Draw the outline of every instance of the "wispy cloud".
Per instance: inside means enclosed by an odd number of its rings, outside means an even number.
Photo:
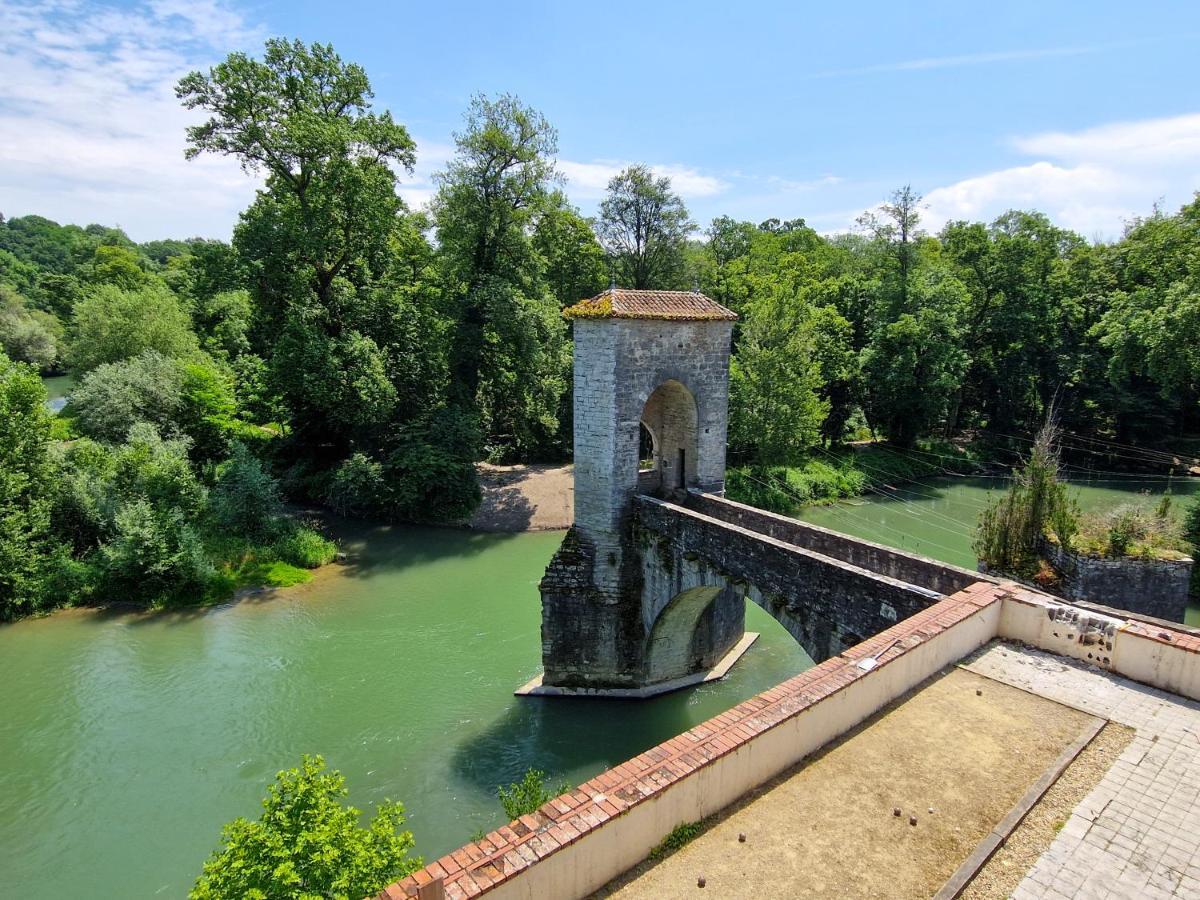
[[[814,72],[806,77],[813,79],[824,79],[836,77],[933,70],[1062,57],[1070,57],[1092,54],[1129,45],[1129,43],[1034,49],[1020,49],[920,58]]]
[[[237,213],[252,198],[255,185],[231,159],[202,158],[189,164],[183,157],[185,127],[197,117],[183,109],[173,95],[173,83],[189,69],[208,66],[233,49],[252,49],[264,35],[221,0],[153,0],[123,9],[93,0],[48,0],[35,4],[0,0],[0,211],[7,215],[38,213],[65,221],[119,223],[138,239],[170,235],[228,235]]]
[[[1058,223],[1090,237],[1116,238],[1127,221],[1149,213],[1154,203],[1161,199],[1170,207],[1185,203],[1200,184],[1200,113],[1108,124],[1072,132],[1060,131],[1014,137],[1009,144],[1031,160],[1022,164],[977,175],[928,191],[926,223],[935,228],[953,219],[989,219],[1011,208],[1041,210]]]

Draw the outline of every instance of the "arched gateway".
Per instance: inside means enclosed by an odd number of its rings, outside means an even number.
[[[574,409],[575,523],[542,582],[544,687],[582,689],[636,689],[669,682],[714,665],[744,636],[744,599],[702,563],[676,567],[671,584],[647,592],[631,523],[632,501],[639,494],[680,501],[690,488],[721,495],[724,485],[731,331],[736,315],[698,292],[628,290],[612,289],[565,311],[574,328]],[[667,596],[665,606],[647,599]]]

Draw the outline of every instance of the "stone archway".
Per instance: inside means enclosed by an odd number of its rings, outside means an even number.
[[[709,669],[717,664],[743,634],[744,600],[728,586],[701,585],[680,591],[659,613],[647,637],[643,656],[645,683],[652,684],[676,679]]]
[[[691,392],[678,380],[670,379],[659,385],[647,398],[640,417],[640,423],[653,440],[653,464],[638,472],[638,491],[665,497],[673,496],[696,484],[699,467],[698,452],[698,417],[696,401]]]

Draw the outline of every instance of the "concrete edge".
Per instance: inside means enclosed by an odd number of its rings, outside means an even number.
[[[544,696],[604,698],[619,699],[644,699],[703,683],[722,679],[758,638],[760,633],[746,631],[736,645],[711,669],[668,681],[637,688],[568,688],[542,685],[543,674],[539,674],[514,692],[514,696]]]
[[[955,900],[1024,819],[1029,812],[1109,721],[1092,715],[1091,720],[1072,743],[1067,746],[1018,801],[995,828],[984,837],[969,856],[958,868],[934,896],[934,900]]]

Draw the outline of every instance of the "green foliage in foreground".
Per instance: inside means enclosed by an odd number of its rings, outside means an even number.
[[[500,802],[509,821],[515,820],[521,816],[532,813],[557,796],[570,790],[570,785],[562,781],[555,790],[548,789],[546,773],[530,767],[520,781],[510,784],[507,788],[502,786],[498,788]]]
[[[656,860],[660,859],[682,848],[701,834],[705,828],[704,820],[679,824],[668,833],[659,844],[650,851],[650,858]]]
[[[403,805],[385,800],[366,827],[359,826],[360,811],[341,802],[348,792],[338,771],[326,772],[323,757],[305,755],[300,767],[279,772],[263,803],[264,813],[256,822],[240,817],[223,828],[222,847],[211,856],[190,895],[191,900],[225,900],[236,897],[245,900],[361,900],[422,866],[420,858],[407,856],[414,844],[411,832],[401,830],[405,820]]]

